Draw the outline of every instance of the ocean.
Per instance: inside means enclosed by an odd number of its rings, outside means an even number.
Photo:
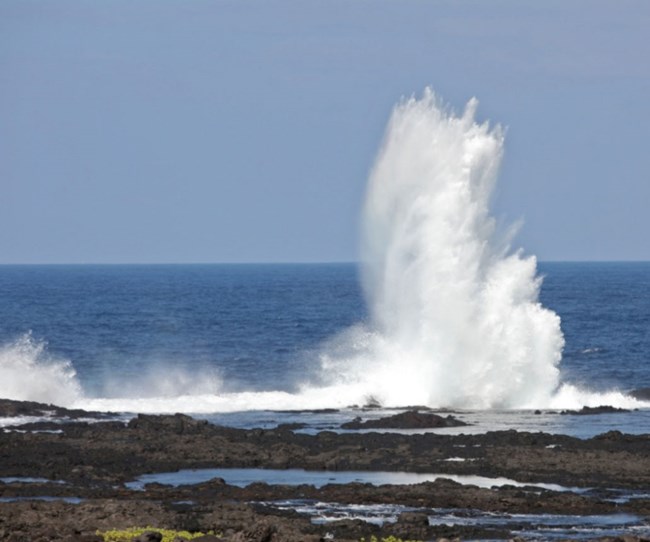
[[[339,352],[341,339],[369,320],[358,267],[353,264],[274,265],[0,265],[0,397],[39,401],[65,406],[121,412],[186,412],[239,426],[268,425],[298,419],[326,429],[354,415],[348,407],[363,406],[370,394],[350,395],[345,375],[328,375],[328,358]],[[483,429],[510,427],[563,432],[585,436],[616,428],[632,432],[650,432],[650,406],[624,397],[629,390],[650,386],[650,263],[540,263],[538,271],[543,278],[539,301],[560,316],[565,342],[559,367],[559,386],[570,385],[579,390],[578,402],[562,406],[579,407],[580,396],[598,402],[640,409],[629,413],[576,417],[558,416],[552,405],[537,405],[548,415],[535,415],[527,408],[476,409],[473,405],[434,403],[427,406],[456,408]],[[295,412],[333,408],[336,412],[315,413]],[[386,409],[407,405],[385,404]]]
[[[544,263],[516,248],[516,228],[491,215],[490,207],[504,150],[504,130],[475,120],[477,100],[470,100],[462,114],[456,115],[427,88],[422,98],[404,100],[395,107],[368,182],[361,217],[359,264],[285,265],[0,265],[0,396],[117,413],[189,413],[236,425],[273,424],[309,412],[308,426],[332,428],[366,404],[388,409],[416,406],[463,411],[475,430],[502,428],[559,431],[586,436],[617,427],[632,432],[650,432],[649,403],[634,398],[629,391],[650,386],[650,263]],[[632,411],[590,417],[588,422],[559,421],[558,411],[605,405]]]

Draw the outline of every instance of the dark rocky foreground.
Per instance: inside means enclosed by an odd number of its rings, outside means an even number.
[[[0,401],[0,416],[17,409],[27,416],[31,410],[51,413],[53,421],[25,425],[0,432],[0,478],[29,477],[45,481],[0,483],[0,540],[94,540],[96,530],[146,526],[222,533],[225,540],[260,542],[286,540],[355,540],[372,535],[427,540],[440,538],[485,539],[512,539],[514,525],[429,525],[426,514],[433,510],[450,509],[476,513],[593,515],[627,513],[648,522],[650,506],[650,435],[633,436],[610,432],[585,441],[567,436],[509,431],[470,435],[321,432],[315,435],[296,433],[287,425],[271,430],[246,430],[215,426],[183,415],[163,416],[138,416],[127,423],[103,420],[103,415],[79,412],[71,413],[45,405]],[[504,477],[527,483],[549,483],[590,489],[584,492],[552,491],[532,486],[483,489],[443,479],[414,485],[331,484],[323,487],[255,484],[240,489],[217,479],[200,484],[176,487],[151,484],[142,491],[130,489],[124,484],[143,474],[191,468],[215,468],[221,467],[301,468],[315,470],[407,471]],[[376,526],[353,519],[315,526],[308,517],[277,506],[277,501],[297,499],[346,504],[397,504],[413,507],[394,522]],[[639,493],[638,498],[621,500],[619,490]],[[631,541],[650,531],[650,527],[629,534]],[[34,499],[57,496],[55,501]]]

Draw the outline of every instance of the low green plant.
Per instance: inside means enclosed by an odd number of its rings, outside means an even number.
[[[147,532],[159,532],[162,536],[162,542],[172,542],[176,537],[190,540],[207,534],[219,536],[212,531],[207,533],[182,531],[149,527],[133,527],[131,528],[119,530],[97,531],[97,535],[102,536],[105,542],[131,542],[133,538]]]

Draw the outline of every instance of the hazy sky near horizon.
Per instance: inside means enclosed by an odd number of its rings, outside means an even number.
[[[367,178],[394,103],[429,86],[457,111],[474,95],[479,99],[479,118],[507,126],[505,157],[493,206],[496,216],[524,221],[516,245],[544,260],[650,260],[650,104],[650,1],[526,1],[189,0],[3,0],[0,4],[0,263],[83,263],[349,261],[357,259],[359,215]]]

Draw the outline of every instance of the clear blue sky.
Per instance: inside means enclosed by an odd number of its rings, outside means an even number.
[[[404,95],[420,94],[427,84],[458,110],[472,95],[480,99],[479,116],[507,126],[506,153],[495,203],[496,214],[525,221],[517,243],[543,260],[650,259],[650,1],[495,1],[215,0],[1,0],[0,5],[0,263],[350,261],[357,258],[358,220],[367,175],[392,107]]]

